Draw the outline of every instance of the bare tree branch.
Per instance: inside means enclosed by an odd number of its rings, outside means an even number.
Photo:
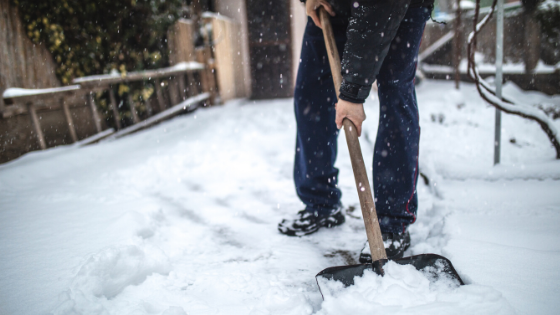
[[[476,39],[479,32],[488,22],[494,13],[497,0],[494,0],[489,14],[483,18],[480,22],[478,21],[480,9],[480,0],[476,0],[476,4],[473,27],[473,31],[468,38],[468,73],[470,77],[476,84],[477,90],[483,99],[493,106],[507,113],[517,115],[537,122],[546,134],[551,142],[556,151],[556,158],[560,160],[560,144],[558,132],[555,127],[552,120],[546,114],[540,110],[531,106],[516,103],[513,100],[503,97],[501,99],[497,97],[495,91],[480,75],[476,66],[474,56],[476,48]]]

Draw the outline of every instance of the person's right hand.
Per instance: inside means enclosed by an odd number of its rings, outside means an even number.
[[[311,17],[314,22],[316,26],[322,29],[322,27],[319,16],[318,15],[318,10],[320,6],[323,6],[328,13],[332,16],[335,16],[335,13],[330,4],[325,0],[307,0],[306,3],[306,14]]]
[[[361,136],[362,130],[362,122],[366,120],[366,115],[364,111],[363,104],[353,103],[340,99],[339,99],[337,104],[335,104],[336,113],[335,122],[339,130],[343,127],[343,120],[347,117],[356,127],[358,137]]]

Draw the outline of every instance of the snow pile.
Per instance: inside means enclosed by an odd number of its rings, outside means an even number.
[[[120,245],[107,248],[91,256],[80,269],[74,279],[70,290],[63,293],[61,298],[63,301],[54,312],[56,314],[107,313],[101,302],[114,298],[129,286],[138,285],[144,282],[148,276],[155,274],[168,275],[171,269],[170,261],[161,250],[151,247],[142,248],[132,245]],[[177,312],[175,309],[169,312]]]
[[[498,291],[489,287],[477,285],[460,286],[448,277],[433,279],[432,274],[419,271],[410,265],[400,265],[389,261],[385,266],[385,276],[380,276],[371,271],[367,270],[362,277],[355,277],[355,285],[344,288],[341,282],[333,281],[324,281],[320,282],[325,301],[317,315],[325,315],[334,314],[338,315],[383,314],[480,314],[515,314],[514,310]]]
[[[249,313],[249,315],[271,315],[275,314],[294,315],[309,315],[313,313],[313,309],[303,294],[294,294],[276,287],[268,290],[262,303]]]

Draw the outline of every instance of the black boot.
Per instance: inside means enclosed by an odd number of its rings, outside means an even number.
[[[277,226],[280,233],[290,236],[302,236],[314,233],[322,227],[326,227],[329,228],[340,225],[345,222],[345,218],[342,212],[342,207],[340,206],[326,214],[321,215],[316,211],[305,210],[299,211],[295,218],[291,219],[285,219]]]
[[[402,258],[405,252],[410,246],[410,236],[408,231],[401,234],[391,233],[382,233],[383,241],[387,256],[389,260]],[[372,261],[369,245],[367,241],[366,241],[365,245],[360,254],[359,261],[361,263],[371,263]]]

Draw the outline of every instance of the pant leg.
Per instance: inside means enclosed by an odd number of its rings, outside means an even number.
[[[328,212],[340,203],[341,193],[337,186],[338,170],[334,166],[337,153],[337,142],[338,130],[335,123],[335,111],[336,95],[324,40],[322,30],[314,25],[309,17],[304,36],[294,95],[294,103],[297,126],[297,134],[294,173],[294,181],[298,196],[308,210],[316,211],[320,214]],[[346,40],[345,32],[346,26],[333,20],[333,29],[340,55]]]
[[[374,192],[376,199],[376,207],[382,232],[402,233],[408,225],[416,221],[417,203],[416,188],[418,173],[419,136],[420,132],[418,110],[414,84],[418,51],[425,24],[429,16],[429,8],[411,8],[407,12],[392,42],[387,56],[384,61],[377,79],[380,104],[380,119],[374,152],[373,171]]]

